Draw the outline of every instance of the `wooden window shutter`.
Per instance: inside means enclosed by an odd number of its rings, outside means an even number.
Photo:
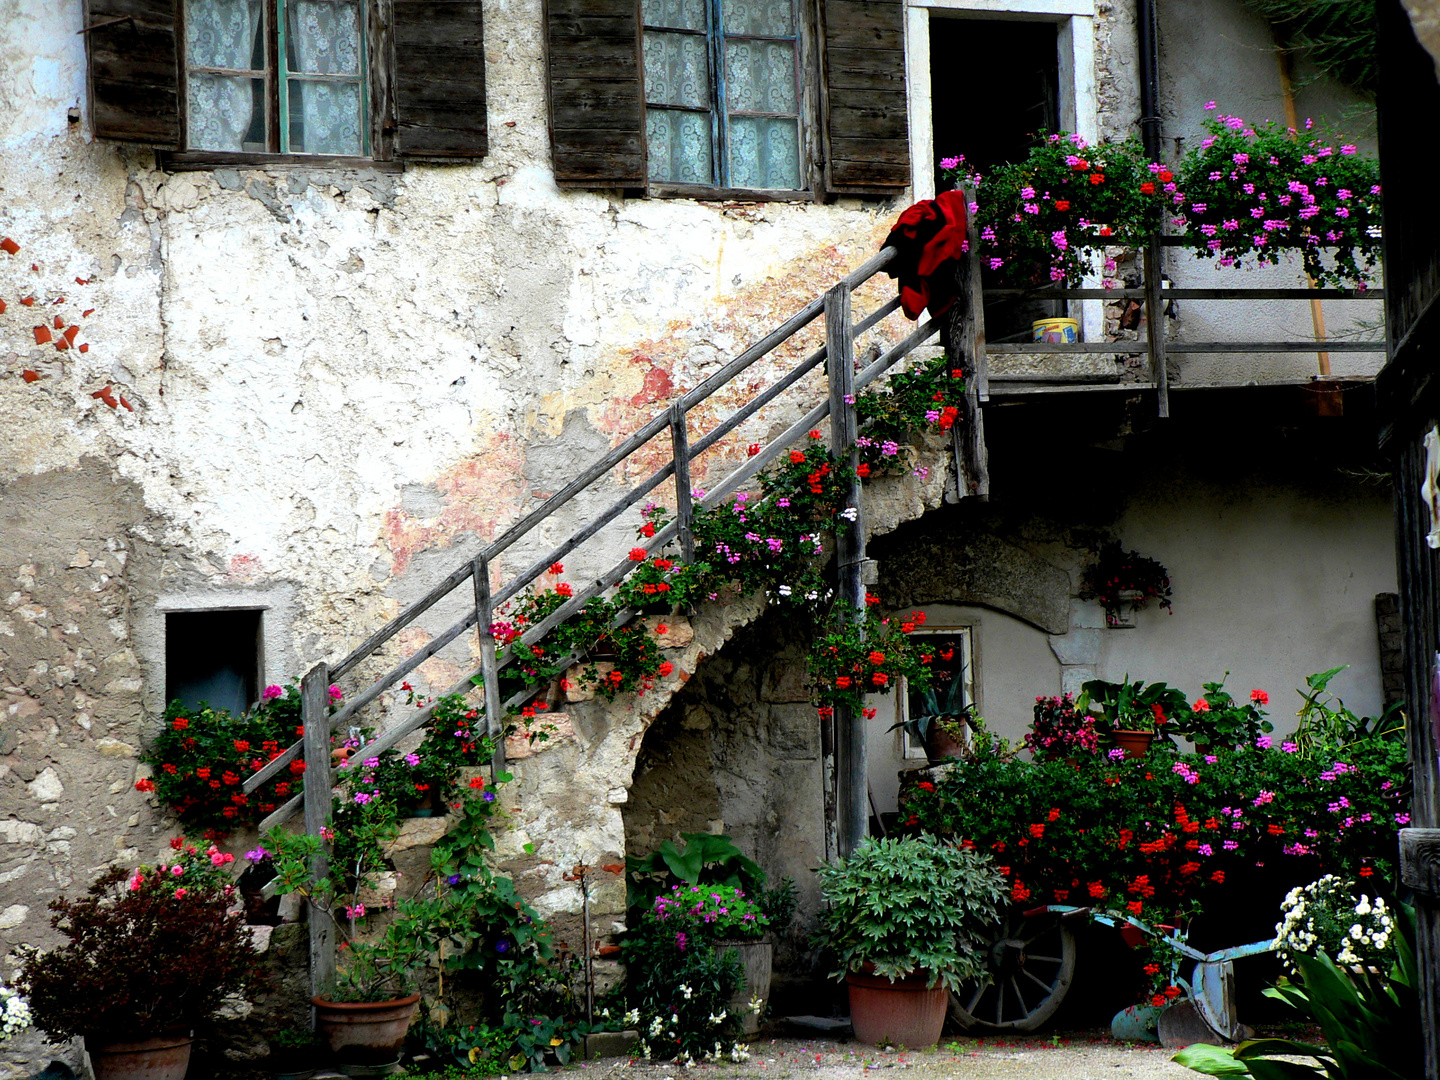
[[[86,0],[85,11],[85,36],[88,61],[91,128],[97,138],[148,144],[159,148],[178,149],[182,146],[179,100],[179,45],[177,35],[177,0]]]
[[[824,47],[826,188],[836,192],[891,193],[910,184],[904,40],[904,0],[823,0]]]
[[[646,185],[643,90],[640,73],[640,18],[636,0],[546,0],[547,68],[553,165],[557,185],[564,187],[642,188]]]
[[[397,157],[426,159],[483,158],[488,151],[488,138],[482,8],[479,0],[392,0],[391,29],[394,63],[392,89],[395,125],[395,153]]]

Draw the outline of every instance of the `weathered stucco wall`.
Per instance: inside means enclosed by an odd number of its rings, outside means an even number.
[[[87,130],[80,4],[0,0],[0,233],[20,246],[0,256],[0,584],[6,599],[0,622],[0,934],[7,943],[48,941],[43,906],[110,860],[152,857],[170,832],[161,812],[133,790],[139,752],[164,697],[163,608],[216,602],[266,608],[266,682],[282,681],[346,650],[615,442],[876,250],[898,208],[882,200],[731,205],[556,190],[548,167],[539,0],[485,6],[491,155],[474,165],[384,171],[284,168],[162,174],[151,152],[92,141]],[[621,816],[644,731],[682,678],[615,711],[579,702],[569,714],[575,734],[521,765],[504,853],[545,911],[567,918],[579,897],[562,876],[575,860],[601,864],[633,844]],[[687,739],[708,735],[727,777],[715,787],[720,820],[750,831],[777,873],[814,864],[814,839],[771,826],[819,813],[800,699],[760,684],[733,714],[706,704],[675,706]],[[1061,541],[996,532],[1034,570],[1006,579],[1004,549],[975,550],[964,591],[925,600],[987,604],[1026,593],[1024,623],[1063,633],[1074,617],[1065,591],[1075,564],[1053,554],[1101,532],[1111,518],[1080,512]],[[1131,5],[1098,3],[1100,129],[1128,131],[1135,107]],[[699,672],[718,699],[741,694],[738,660],[700,667],[756,609],[701,612],[676,667]],[[500,573],[525,565],[656,462],[649,452],[581,497],[541,535],[506,554]],[[946,476],[938,464],[928,477],[875,495],[875,529],[886,533],[938,504]],[[763,380],[818,341],[818,327],[695,413],[693,432],[752,397]],[[795,415],[794,406],[777,404],[699,463],[698,485]],[[630,545],[634,520],[624,518],[566,561],[569,580],[586,580]],[[793,795],[753,795],[742,741],[766,740],[765,766]],[[430,661],[415,682],[430,689],[453,683],[471,659],[472,641]],[[398,639],[396,649],[418,646],[457,617],[442,605]],[[1186,102],[1218,97],[1201,71],[1184,68]],[[624,907],[613,886],[597,903],[601,925]],[[1365,525],[1346,543],[1368,551],[1381,530]],[[862,311],[891,289],[882,279],[856,303]],[[64,351],[35,331],[55,337],[78,325]],[[813,401],[820,385],[805,382],[795,396]],[[1259,101],[1246,86],[1236,112]]]

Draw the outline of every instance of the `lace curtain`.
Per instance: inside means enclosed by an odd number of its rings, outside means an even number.
[[[652,181],[774,189],[800,188],[796,41],[754,40],[758,37],[796,37],[793,0],[719,0],[719,12],[707,11],[707,0],[643,0],[645,74],[649,176]],[[718,102],[711,55],[713,36],[702,36],[717,18],[723,27],[720,48],[725,75],[725,101]],[[715,154],[723,139],[727,178],[719,177]],[[716,105],[723,105],[723,126],[713,122]],[[739,115],[748,113],[768,113],[780,116]]]
[[[285,0],[286,24],[289,145],[290,152],[337,155],[359,155],[363,153],[362,122],[360,10],[358,0]],[[293,77],[298,74],[353,76],[353,79],[310,79]]]
[[[191,0],[186,7],[186,43],[188,67],[187,98],[188,145],[195,149],[235,152],[265,150],[264,99],[264,56],[262,0]],[[216,73],[195,68],[256,72],[260,77]]]

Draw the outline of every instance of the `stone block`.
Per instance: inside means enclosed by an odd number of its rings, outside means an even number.
[[[567,713],[553,713],[531,719],[528,726],[518,728],[514,734],[507,737],[505,743],[506,761],[522,760],[564,744],[576,741],[576,735],[573,723]]]
[[[406,851],[416,848],[433,846],[447,831],[451,822],[449,815],[443,815],[438,817],[402,819],[398,833],[389,847],[389,854]]]
[[[564,692],[565,700],[570,703],[594,700],[596,693],[593,685],[614,670],[614,664],[601,661],[590,664],[574,666],[565,674],[570,688]],[[583,684],[589,682],[589,687]]]
[[[819,751],[819,724],[816,712],[810,705],[787,704],[771,706],[767,728],[767,742],[776,753],[789,758],[814,759]]]
[[[684,648],[692,642],[694,635],[693,627],[689,619],[680,615],[658,615],[645,617],[642,622],[649,633],[656,638],[663,648]],[[658,630],[662,625],[666,628],[663,634]]]
[[[1074,629],[1068,634],[1061,636],[1052,636],[1048,639],[1051,650],[1062,665],[1095,665],[1099,660],[1101,633],[1097,628]]]
[[[585,1041],[583,1055],[586,1060],[623,1056],[629,1053],[639,1037],[639,1031],[629,1030],[617,1032],[596,1032],[585,1036]]]
[[[768,665],[764,674],[760,696],[763,701],[775,703],[792,703],[808,701],[809,695],[805,683],[805,668],[802,661],[795,659],[777,658]]]
[[[1071,626],[1075,628],[1102,629],[1106,627],[1106,622],[1104,609],[1098,602],[1073,600],[1071,604]]]
[[[299,921],[304,911],[304,902],[302,897],[295,893],[287,893],[281,897],[278,912],[279,916],[284,923],[294,923]]]
[[[1071,694],[1078,695],[1081,691],[1082,684],[1097,677],[1093,668],[1080,666],[1062,668],[1061,694]]]

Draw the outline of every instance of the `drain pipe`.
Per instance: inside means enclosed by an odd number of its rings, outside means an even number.
[[[1151,161],[1159,161],[1161,138],[1159,108],[1159,67],[1156,0],[1137,0],[1137,20],[1140,66],[1140,124],[1143,146]]]
[[[1161,140],[1159,65],[1156,0],[1137,0],[1137,22],[1140,68],[1140,124],[1143,146],[1149,162],[1160,162]],[[1161,284],[1163,257],[1161,238],[1164,229],[1163,216],[1158,231],[1151,237],[1144,253],[1144,278],[1150,375],[1157,391],[1157,410],[1160,417],[1169,417],[1168,376],[1164,348],[1165,329],[1161,298]]]

